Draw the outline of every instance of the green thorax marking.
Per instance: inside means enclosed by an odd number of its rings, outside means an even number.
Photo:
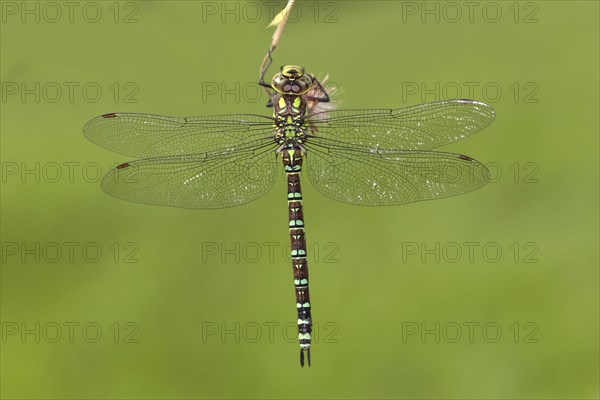
[[[280,95],[278,99],[274,103],[274,117],[276,122],[275,126],[276,130],[276,139],[279,144],[284,144],[291,145],[295,143],[299,144],[305,141],[305,129],[304,118],[306,111],[306,103],[302,96],[286,95]]]

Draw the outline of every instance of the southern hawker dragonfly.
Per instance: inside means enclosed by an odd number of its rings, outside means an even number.
[[[453,196],[477,189],[489,181],[489,173],[485,166],[469,156],[429,150],[460,140],[485,128],[494,120],[495,114],[491,107],[478,101],[461,99],[442,101],[395,109],[325,110],[320,106],[329,102],[329,95],[318,80],[299,66],[285,65],[269,84],[261,78],[259,83],[269,90],[273,116],[242,114],[184,117],[131,113],[108,113],[90,120],[83,129],[85,137],[106,149],[140,159],[118,165],[103,178],[102,189],[112,196],[133,202],[196,209],[215,209],[242,205],[257,199],[269,191],[275,183],[281,163],[287,178],[287,199],[298,325],[301,366],[307,360],[309,366],[312,326],[302,193],[299,178],[305,161],[308,179],[318,192],[331,199],[344,203],[373,206],[394,205]]]

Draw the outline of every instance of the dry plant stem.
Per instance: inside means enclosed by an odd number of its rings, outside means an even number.
[[[290,14],[290,12],[296,0],[288,0],[288,3],[282,11],[276,15],[268,27],[275,26],[277,27],[273,36],[271,45],[261,65],[260,72],[259,82],[264,82],[264,76],[272,62],[272,54],[278,45],[283,33],[283,30]],[[267,94],[269,93],[266,88]]]

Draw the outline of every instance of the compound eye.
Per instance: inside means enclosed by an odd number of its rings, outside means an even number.
[[[288,78],[292,78],[292,79],[297,77],[297,70],[296,70],[292,68],[287,68],[282,72],[285,77]]]
[[[304,71],[302,67],[297,66],[293,65],[287,65],[282,67],[282,75],[289,79],[297,79],[303,76],[304,75]]]

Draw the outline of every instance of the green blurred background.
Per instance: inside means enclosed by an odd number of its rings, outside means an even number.
[[[312,368],[299,368],[291,266],[287,255],[287,214],[283,179],[262,199],[242,207],[211,211],[195,211],[127,203],[102,193],[97,174],[126,159],[89,143],[80,132],[86,120],[100,114],[117,111],[186,115],[270,112],[253,85],[273,31],[264,27],[283,2],[202,2],[198,1],[74,2],[71,11],[62,3],[2,1],[1,54],[2,257],[1,280],[1,396],[9,398],[599,398],[598,235],[598,3],[589,1],[474,2],[471,10],[464,3],[380,1],[300,2],[300,14],[287,26],[273,64],[297,63],[341,86],[341,108],[399,107],[447,97],[472,97],[494,105],[498,119],[482,133],[443,149],[464,153],[491,165],[495,183],[464,196],[397,207],[355,207],[330,201],[304,183],[313,316],[317,326]]]

